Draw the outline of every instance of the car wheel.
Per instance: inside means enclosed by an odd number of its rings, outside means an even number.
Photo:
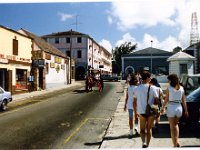
[[[7,108],[7,102],[8,101],[4,100],[1,105],[1,108],[4,112]]]

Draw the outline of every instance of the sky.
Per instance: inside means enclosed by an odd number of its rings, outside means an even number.
[[[0,25],[16,30],[23,28],[39,36],[59,32],[67,31],[71,29],[88,35],[101,45],[111,52],[111,50],[125,42],[131,42],[134,44],[138,44],[136,50],[140,50],[152,46],[152,47],[168,51],[172,51],[175,47],[179,46],[185,49],[190,45],[191,21],[191,17],[193,12],[197,13],[198,30],[199,29],[200,7],[200,0],[109,0],[59,0],[55,1],[51,0],[44,0],[24,1],[12,0],[8,1],[0,0]]]

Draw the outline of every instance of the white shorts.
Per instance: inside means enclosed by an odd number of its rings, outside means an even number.
[[[183,111],[181,103],[169,103],[167,107],[167,110],[166,114],[167,112],[167,117],[176,117],[180,118],[182,115]]]

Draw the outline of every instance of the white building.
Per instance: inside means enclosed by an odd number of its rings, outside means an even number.
[[[194,72],[194,64],[193,66],[195,59],[196,58],[186,53],[179,51],[181,52],[178,52],[173,55],[166,60],[169,61],[169,74],[174,73],[178,75],[178,77],[181,77],[181,75],[186,74],[193,74]]]
[[[79,32],[71,31],[68,31],[64,32],[60,32],[42,36],[46,41],[50,43],[68,56],[72,56],[72,60],[73,58],[75,62],[75,78],[78,79],[84,79],[85,74],[87,74],[88,69],[92,68],[97,69],[101,68],[102,72],[105,73],[111,73],[112,71],[112,64],[111,57],[112,59],[112,54],[105,49],[105,48],[101,46],[92,38],[88,35]],[[71,45],[71,50],[70,48]]]
[[[18,31],[18,32],[22,33],[33,39],[33,43],[32,60],[33,61],[32,66],[32,71],[34,75],[35,81],[34,80],[36,90],[40,89],[44,89],[52,87],[54,87],[67,84],[69,81],[69,58],[65,57],[67,56],[59,50],[54,47],[43,39],[24,29],[22,29]]]

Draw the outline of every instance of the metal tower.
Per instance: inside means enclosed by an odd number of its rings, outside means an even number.
[[[190,40],[190,45],[194,44],[200,41],[199,40],[198,26],[197,13],[195,12],[192,13],[191,23],[191,27]]]

